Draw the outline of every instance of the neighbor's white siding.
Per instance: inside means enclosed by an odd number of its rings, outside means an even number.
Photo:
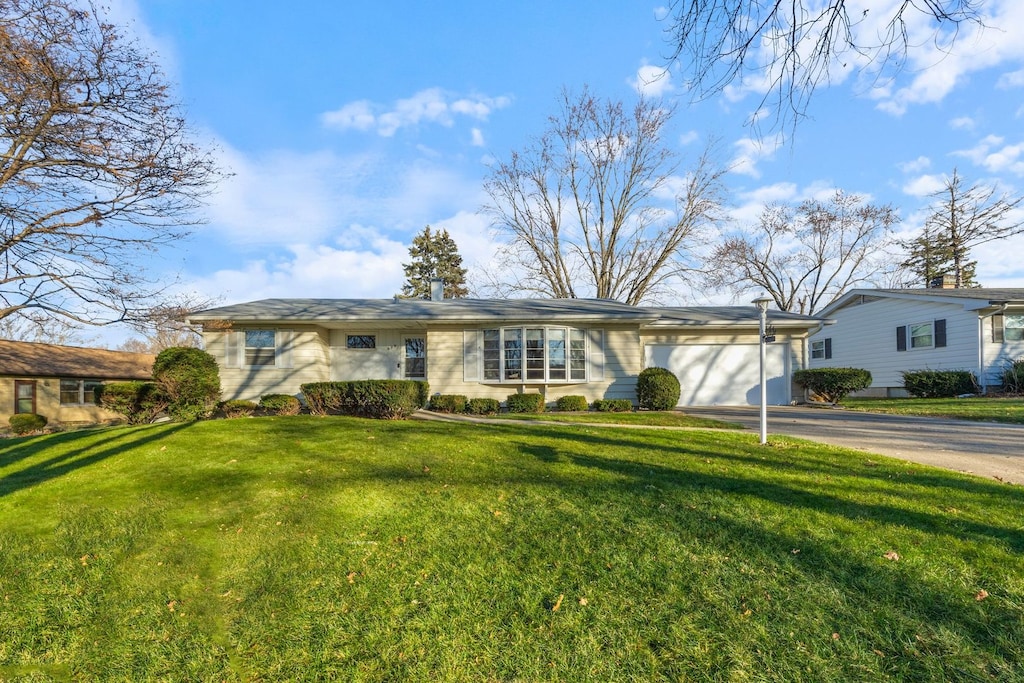
[[[986,370],[986,385],[990,387],[997,387],[1001,384],[1003,371],[1013,361],[1024,357],[1024,341],[1013,341],[993,342],[993,330],[991,316],[983,321],[984,359]],[[1024,315],[1024,309],[1016,308],[1005,311],[1005,315]]]
[[[230,331],[207,331],[203,332],[204,348],[218,361],[223,400],[240,399],[258,401],[261,396],[272,393],[299,395],[301,384],[313,382],[327,381],[329,377],[328,331],[315,326],[291,325],[284,326],[266,325],[237,326]],[[292,335],[278,334],[279,344],[291,336],[291,347],[280,350],[288,357],[290,367],[273,366],[239,367],[227,367],[238,362],[228,363],[228,335],[246,329],[274,329],[280,331],[291,331]],[[237,356],[236,352],[232,349],[233,358]]]
[[[963,310],[963,305],[921,300],[881,298],[860,304],[851,304],[832,313],[830,317],[838,321],[833,325],[827,326],[811,337],[811,342],[831,337],[832,358],[828,359],[810,359],[808,367],[850,367],[868,369],[872,374],[872,389],[901,389],[903,385],[901,372],[920,369],[978,371],[977,313]],[[940,319],[946,319],[946,348],[911,349],[897,351],[896,327]]]

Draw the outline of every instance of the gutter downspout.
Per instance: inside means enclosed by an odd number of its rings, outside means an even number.
[[[987,395],[987,386],[984,371],[984,320],[993,316],[1005,313],[1009,305],[1009,302],[1003,302],[1000,308],[990,313],[979,315],[978,320],[978,340],[979,344],[978,351],[978,379],[982,395]]]

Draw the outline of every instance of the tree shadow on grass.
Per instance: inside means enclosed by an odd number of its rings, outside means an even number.
[[[190,425],[176,424],[171,426],[152,425],[127,429],[93,430],[60,434],[52,437],[40,437],[19,443],[13,449],[0,449],[0,467],[9,468],[14,464],[53,450],[59,454],[17,470],[11,471],[0,477],[0,498],[18,491],[56,478],[114,456],[166,438]]]

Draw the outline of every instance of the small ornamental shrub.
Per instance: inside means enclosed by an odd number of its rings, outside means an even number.
[[[816,369],[801,369],[793,373],[793,381],[827,402],[838,403],[850,393],[868,388],[871,384],[873,378],[868,370],[852,368],[820,368]]]
[[[500,409],[500,403],[497,399],[487,398],[473,398],[468,401],[466,410],[469,414],[476,415],[494,415],[498,413]]]
[[[639,375],[636,389],[639,408],[649,410],[668,410],[674,408],[679,402],[681,391],[679,380],[671,371],[664,368],[652,367],[643,370]]]
[[[505,402],[509,413],[543,413],[545,406],[545,400],[543,395],[538,393],[516,393],[508,396]]]
[[[340,414],[381,419],[404,419],[423,406],[426,393],[426,382],[407,380],[361,380],[344,382],[326,382],[303,384],[301,388],[311,412],[318,415]]]
[[[1020,358],[1008,363],[1003,372],[1002,378],[1003,390],[1008,393],[1024,393],[1024,358]]]
[[[248,417],[254,414],[258,406],[255,402],[247,400],[237,399],[232,399],[222,403],[220,407],[225,417],[229,419],[244,417]]]
[[[966,370],[918,370],[902,372],[904,387],[911,396],[919,398],[931,398],[952,397],[963,394],[974,393],[977,389],[977,384],[973,373]]]
[[[594,401],[591,405],[592,410],[599,412],[632,412],[633,408],[633,403],[628,399],[599,399]]]
[[[430,399],[428,406],[430,411],[445,413],[461,413],[465,412],[468,400],[467,396],[448,394],[450,395],[437,394]]]
[[[9,419],[10,428],[13,434],[18,435],[23,435],[41,431],[46,425],[48,421],[45,416],[33,413],[13,414]]]
[[[142,424],[149,423],[168,407],[169,400],[162,387],[154,382],[134,381],[104,383],[95,389],[95,402],[101,407],[124,416],[128,424]]]
[[[199,348],[181,347],[172,347],[160,352],[155,359],[153,370],[154,379],[164,390],[169,400],[168,411],[177,421],[192,421],[210,416],[217,405],[220,395],[220,382],[218,366],[213,356]]]
[[[266,413],[272,415],[298,415],[301,409],[301,402],[294,396],[286,394],[268,394],[261,397],[259,404],[260,409]]]
[[[566,412],[582,412],[588,410],[588,402],[584,396],[576,395],[561,396],[556,401],[556,410]]]

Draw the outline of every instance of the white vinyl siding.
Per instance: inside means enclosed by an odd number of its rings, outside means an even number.
[[[275,365],[253,366],[244,366],[245,342],[245,330],[204,332],[204,348],[219,361],[223,400],[237,399],[258,400],[261,396],[271,393],[299,394],[301,384],[329,380],[329,360],[327,338],[327,331],[313,326],[295,326],[296,329],[278,329],[263,327],[251,329],[273,329],[275,338]]]

